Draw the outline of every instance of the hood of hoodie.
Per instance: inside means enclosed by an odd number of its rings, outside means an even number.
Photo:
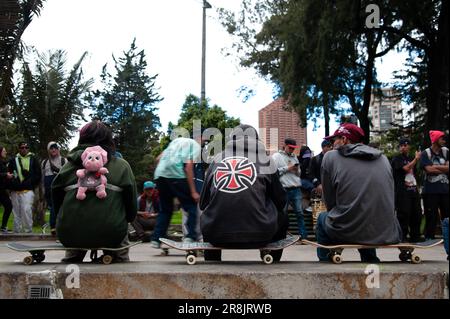
[[[359,144],[349,144],[339,147],[337,150],[341,156],[355,158],[369,161],[378,159],[382,154],[382,152],[376,149],[363,144],[357,143]]]
[[[67,156],[67,160],[77,166],[83,166],[82,163],[81,156],[84,151],[87,147],[93,146],[94,145],[87,144],[83,144],[77,146],[70,151]]]
[[[252,157],[252,161],[256,161],[255,155],[257,157],[259,162],[265,163],[269,163],[270,157],[267,155],[265,145],[259,140],[249,136],[241,136],[236,139],[228,141],[225,146],[225,150],[224,151],[225,157],[235,156]]]

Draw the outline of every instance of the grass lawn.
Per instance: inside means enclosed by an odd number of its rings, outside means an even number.
[[[172,216],[171,223],[173,225],[181,225],[182,223],[182,214],[180,210],[179,211],[175,211]]]

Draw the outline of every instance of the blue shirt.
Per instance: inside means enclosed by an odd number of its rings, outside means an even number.
[[[172,141],[164,152],[159,162],[154,174],[154,178],[157,179],[160,177],[182,179],[187,177],[184,170],[184,165],[189,161],[194,161],[198,160],[200,156],[201,148],[199,144],[192,139],[180,137]]]

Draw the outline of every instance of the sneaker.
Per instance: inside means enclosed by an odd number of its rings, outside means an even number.
[[[159,249],[161,247],[161,243],[159,241],[155,241],[153,239],[150,243],[151,247],[157,249]]]
[[[13,232],[11,231],[6,228],[2,228],[4,227],[0,228],[0,232],[4,234],[9,234]]]
[[[150,236],[146,235],[142,235],[144,236],[141,236],[138,240],[143,242],[144,243],[150,242],[151,240]]]
[[[195,242],[192,238],[186,237],[184,238],[183,239],[183,243],[194,243]]]

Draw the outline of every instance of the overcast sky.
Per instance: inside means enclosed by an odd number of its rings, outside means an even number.
[[[96,85],[100,85],[99,77],[102,66],[106,63],[113,65],[112,54],[117,57],[127,50],[135,37],[139,49],[145,49],[149,75],[158,74],[156,83],[160,88],[159,93],[165,100],[158,104],[162,130],[166,130],[169,121],[177,122],[181,107],[187,95],[191,93],[200,96],[201,66],[202,0],[46,0],[40,17],[34,19],[23,35],[23,39],[27,45],[31,45],[42,51],[52,49],[62,49],[67,52],[69,65],[73,65],[86,50],[89,55],[83,65],[86,76],[96,79]],[[208,0],[213,7],[207,10],[206,92],[211,104],[216,104],[226,110],[228,115],[241,118],[241,122],[258,127],[258,111],[272,101],[274,94],[272,85],[259,78],[254,71],[239,68],[235,58],[225,57],[221,52],[222,48],[230,47],[232,41],[218,21],[216,9],[219,5],[234,10],[239,9],[241,0]],[[379,76],[382,80],[388,80],[393,70],[399,67],[400,60],[394,54],[384,59],[382,68],[378,70]],[[320,152],[320,143],[324,133],[323,126],[313,133],[311,124],[308,128],[308,144],[316,153]],[[240,86],[246,86],[255,90],[255,95],[244,103],[239,91]],[[338,126],[334,122],[330,124],[333,131]],[[75,139],[71,146],[77,144]]]

